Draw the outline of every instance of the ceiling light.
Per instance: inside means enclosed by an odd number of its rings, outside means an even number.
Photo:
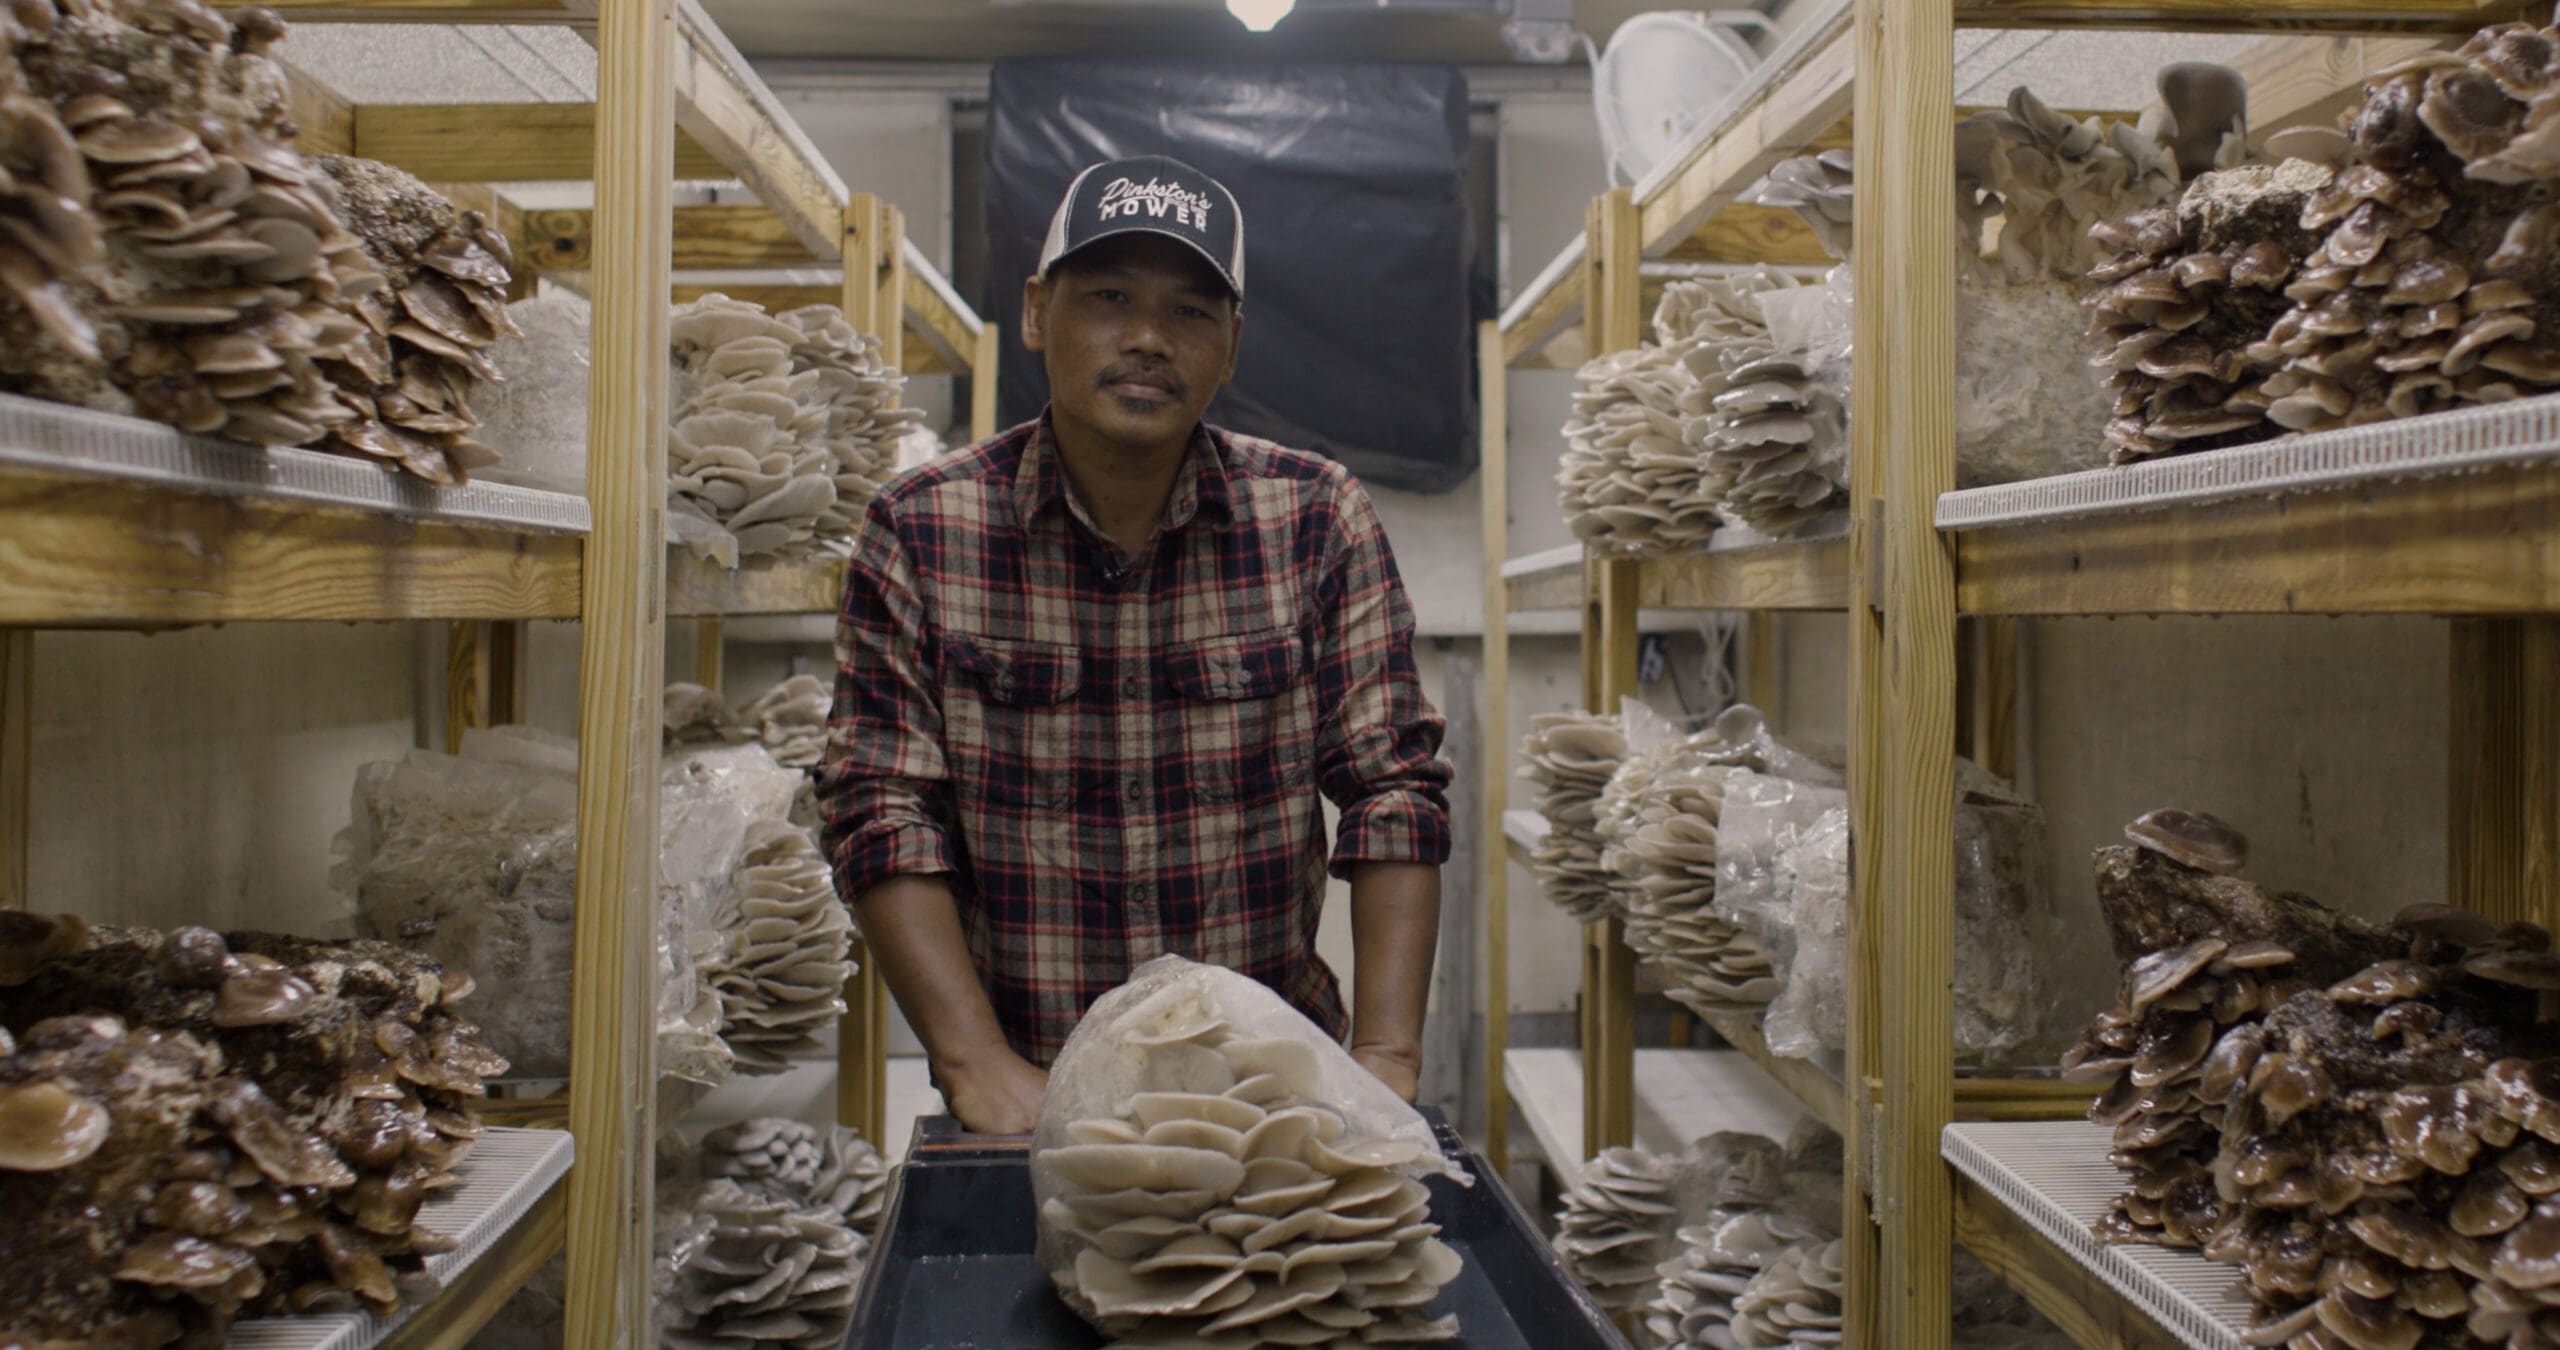
[[[1294,10],[1295,0],[1226,0],[1226,7],[1248,30],[1258,33],[1268,33]]]

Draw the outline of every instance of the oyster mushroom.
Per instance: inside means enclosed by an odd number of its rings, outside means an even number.
[[[112,1130],[112,1120],[102,1107],[51,1082],[38,1081],[0,1087],[0,1169],[17,1172],[52,1172],[80,1163],[98,1150]]]
[[[2224,874],[2236,873],[2247,864],[2247,839],[2220,818],[2204,813],[2165,808],[2144,814],[2125,829],[2126,837],[2133,842],[2202,871]]]
[[[287,969],[246,969],[223,980],[211,1018],[216,1027],[238,1028],[274,1025],[293,1021],[317,996],[311,985]]]

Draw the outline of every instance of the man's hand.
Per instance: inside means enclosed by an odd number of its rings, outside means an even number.
[[[1007,1050],[992,1057],[980,1066],[936,1068],[936,1081],[952,1114],[971,1132],[996,1135],[1029,1134],[1037,1126],[1049,1073]]]
[[[1353,1059],[1410,1104],[1418,1094],[1419,1055],[1415,1052],[1382,1046],[1354,1046],[1351,1051]]]

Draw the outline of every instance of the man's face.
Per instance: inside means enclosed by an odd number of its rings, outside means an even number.
[[[1242,320],[1237,304],[1207,261],[1176,240],[1141,232],[1103,240],[1061,262],[1045,281],[1036,277],[1026,282],[1023,337],[1029,350],[1044,356],[1054,413],[1059,420],[1130,450],[1153,450],[1186,440],[1217,392],[1233,376]]]

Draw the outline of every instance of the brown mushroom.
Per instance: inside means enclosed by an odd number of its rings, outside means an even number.
[[[2199,870],[2223,874],[2237,873],[2246,863],[2246,839],[2236,829],[2208,813],[2166,808],[2149,812],[2126,827],[2126,835],[2133,843]]]
[[[42,1080],[0,1087],[0,1169],[19,1172],[56,1171],[87,1159],[105,1142],[113,1126],[105,1108],[52,1082]]]
[[[200,1291],[223,1288],[244,1276],[254,1277],[257,1269],[256,1257],[241,1248],[181,1233],[163,1233],[150,1235],[125,1252],[113,1275],[116,1279],[157,1286]]]
[[[317,993],[309,983],[285,968],[252,968],[230,976],[222,983],[211,1019],[215,1026],[230,1029],[275,1025],[295,1021],[311,1003]]]
[[[46,915],[17,910],[0,911],[0,986],[16,986],[31,978],[47,961],[82,949],[88,938],[88,925],[75,915]]]

